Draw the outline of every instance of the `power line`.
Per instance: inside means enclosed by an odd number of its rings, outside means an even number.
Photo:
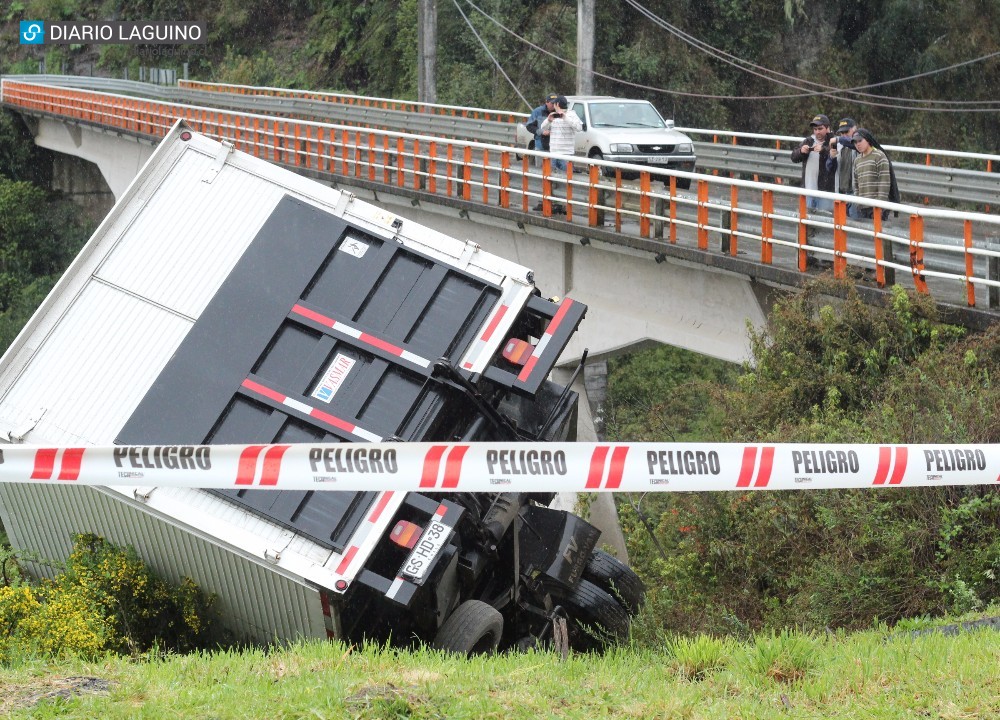
[[[675,96],[699,99],[744,101],[783,100],[805,97],[825,96],[840,100],[845,100],[839,93],[820,91],[808,91],[797,94],[773,95],[728,95],[687,92],[633,82],[594,70],[593,75],[613,82],[635,88]],[[526,45],[537,51],[573,68],[579,69],[576,63],[560,56],[532,42],[504,25],[479,7],[471,0],[464,0],[474,9],[502,30]],[[934,108],[880,103],[858,99],[849,99],[850,102],[869,106],[925,112],[971,112],[975,113],[988,112],[997,112],[1000,107],[980,108]],[[1000,54],[995,53],[969,62],[977,62]],[[761,74],[764,79],[774,82],[781,82]],[[792,88],[802,90],[802,88],[782,82]],[[625,0],[631,5],[633,0]]]
[[[734,66],[744,71],[775,83],[803,91],[800,95],[784,95],[775,97],[786,98],[830,94],[852,94],[884,100],[894,100],[904,102],[929,103],[956,105],[987,105],[997,101],[972,101],[940,100],[887,96],[859,91],[930,76],[968,65],[980,62],[998,56],[1000,52],[996,52],[941,68],[909,76],[851,88],[839,88],[795,77],[752,63],[702,41],[660,18],[635,0],[624,0],[631,6],[660,27],[666,30],[680,39],[714,58]],[[808,91],[799,85],[782,82],[773,78],[740,67],[741,64],[798,83],[817,87],[819,91]]]
[[[530,110],[533,110],[533,106],[529,103],[510,77],[509,77],[474,27],[469,19],[456,0],[452,1],[466,23],[487,54],[516,93]]]

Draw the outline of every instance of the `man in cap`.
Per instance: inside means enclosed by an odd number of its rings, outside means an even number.
[[[846,195],[854,195],[853,174],[854,162],[858,154],[854,147],[853,136],[858,125],[852,118],[846,117],[839,121],[836,128],[836,132],[838,144],[837,153],[837,192]],[[849,217],[856,218],[858,209],[855,203],[848,203],[847,208]]]
[[[826,115],[818,114],[813,117],[810,123],[812,134],[804,139],[801,144],[791,151],[791,160],[795,163],[802,163],[802,187],[807,190],[818,190],[832,193],[836,191],[837,149],[836,139],[830,136],[830,121]],[[806,200],[807,208],[832,212],[833,200],[821,199],[809,195]]]
[[[534,150],[538,151],[549,152],[549,131],[547,130],[543,133],[541,126],[543,122],[555,108],[555,103],[559,96],[554,93],[550,93],[546,97],[542,105],[534,108],[525,126],[528,131],[533,133],[535,137],[534,144]],[[539,212],[542,208],[541,201],[533,208]],[[536,164],[541,166],[541,158],[536,158]]]
[[[535,134],[535,142],[534,149],[540,151],[549,151],[549,138],[548,134],[542,135],[541,124],[555,108],[555,101],[560,97],[556,94],[552,93],[547,95],[542,105],[535,108],[532,112],[526,124],[526,129]]]

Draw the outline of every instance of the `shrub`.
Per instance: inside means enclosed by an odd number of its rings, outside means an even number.
[[[647,611],[636,623],[639,638],[654,640],[665,632],[745,633],[788,626],[865,628],[877,618],[893,623],[910,616],[966,612],[1000,598],[1000,492],[993,486],[835,491],[649,494],[642,500],[642,516],[628,503],[619,507],[632,561],[649,588]],[[754,360],[734,384],[717,384],[709,394],[716,423],[703,424],[689,439],[766,442],[991,443],[1000,442],[1000,392],[992,378],[1000,376],[1000,328],[967,338],[961,329],[938,323],[932,305],[895,287],[885,305],[866,305],[851,287],[814,286],[778,306],[768,331],[753,335]],[[675,425],[697,426],[681,418],[671,418]],[[647,374],[657,375],[656,366],[645,365]],[[674,440],[668,433],[650,440]]]
[[[212,628],[210,611],[213,600],[187,578],[178,586],[171,586],[152,572],[131,548],[120,548],[95,535],[76,536],[65,570],[54,579],[31,586],[11,573],[0,590],[0,662],[7,662],[16,654],[39,654],[45,656],[75,654],[91,657],[105,651],[141,653],[155,647],[167,650],[186,651],[207,646]]]

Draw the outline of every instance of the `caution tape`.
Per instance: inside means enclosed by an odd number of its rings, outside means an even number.
[[[113,486],[365,491],[382,490],[425,492],[460,491],[474,492],[727,491],[935,486],[993,484],[1000,482],[1000,445],[809,445],[649,443],[346,443],[338,444],[65,447],[7,446],[0,451],[0,482],[13,482]]]

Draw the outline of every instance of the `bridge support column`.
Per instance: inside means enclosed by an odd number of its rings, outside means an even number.
[[[56,152],[78,157],[96,165],[115,198],[119,199],[155,149],[155,145],[151,142],[118,133],[43,117],[28,125],[34,132],[36,145]]]

